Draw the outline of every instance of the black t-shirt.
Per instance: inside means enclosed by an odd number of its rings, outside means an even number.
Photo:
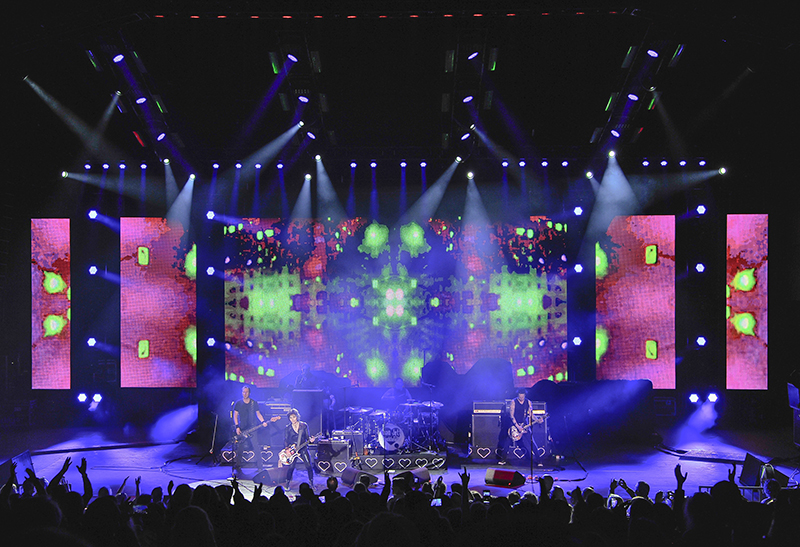
[[[243,431],[259,425],[260,421],[255,413],[259,410],[258,403],[251,398],[249,403],[246,403],[242,400],[237,401],[234,406],[234,411],[239,413],[239,426]]]

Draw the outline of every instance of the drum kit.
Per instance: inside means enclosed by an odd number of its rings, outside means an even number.
[[[348,407],[342,410],[346,413],[345,419],[348,429],[363,432],[364,454],[382,454],[407,453],[421,451],[441,451],[445,444],[438,430],[438,411],[443,407],[442,403],[434,401],[410,401],[399,405],[394,411],[361,407]]]

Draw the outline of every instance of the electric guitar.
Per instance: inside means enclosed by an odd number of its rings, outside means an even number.
[[[293,444],[280,451],[278,455],[279,461],[279,467],[290,465],[298,458],[300,457],[300,453],[307,445],[316,440],[317,435],[298,445]]]
[[[234,442],[239,442],[244,440],[248,438],[256,431],[265,426],[262,424],[260,424],[241,432],[243,433],[234,436],[233,439]],[[282,418],[279,416],[275,416],[269,419],[270,422],[274,422],[279,420]]]
[[[545,419],[549,417],[549,414],[542,415],[531,415],[531,423],[523,426],[519,428],[515,425],[513,425],[509,428],[508,433],[509,437],[514,441],[520,440],[525,432],[534,424],[539,424],[543,423]]]

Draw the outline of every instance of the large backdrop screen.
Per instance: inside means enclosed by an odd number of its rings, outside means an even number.
[[[727,389],[768,389],[768,214],[738,214],[727,216],[727,266],[726,289],[727,304],[726,309]]]
[[[655,389],[675,389],[675,221],[673,216],[621,216],[613,219],[603,240],[596,245],[596,355],[598,379],[650,379]]]
[[[120,360],[120,387],[196,387],[197,335],[196,306],[196,246],[188,242],[181,224],[171,224],[162,218],[120,218],[120,321],[121,337]]]
[[[33,389],[69,389],[71,385],[70,340],[71,311],[70,248],[70,219],[31,219],[31,377]]]
[[[361,218],[335,223],[310,220],[244,219],[237,225],[225,226],[225,296],[226,378],[266,387],[280,386],[280,380],[306,363],[361,386],[386,386],[397,376],[412,385],[419,383],[421,366],[436,355],[450,361],[457,373],[464,373],[481,357],[509,360],[516,384],[529,386],[541,379],[565,380],[567,372],[566,264],[565,226],[543,217],[532,217],[520,223],[473,226],[432,220],[422,225],[412,222],[392,227]]]

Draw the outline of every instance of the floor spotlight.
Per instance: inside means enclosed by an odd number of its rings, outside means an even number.
[[[694,404],[698,403],[700,398],[698,394],[694,393],[693,393],[689,395],[689,401]]]
[[[707,400],[712,403],[716,403],[717,402],[719,397],[718,396],[716,393],[712,392],[708,394]]]

